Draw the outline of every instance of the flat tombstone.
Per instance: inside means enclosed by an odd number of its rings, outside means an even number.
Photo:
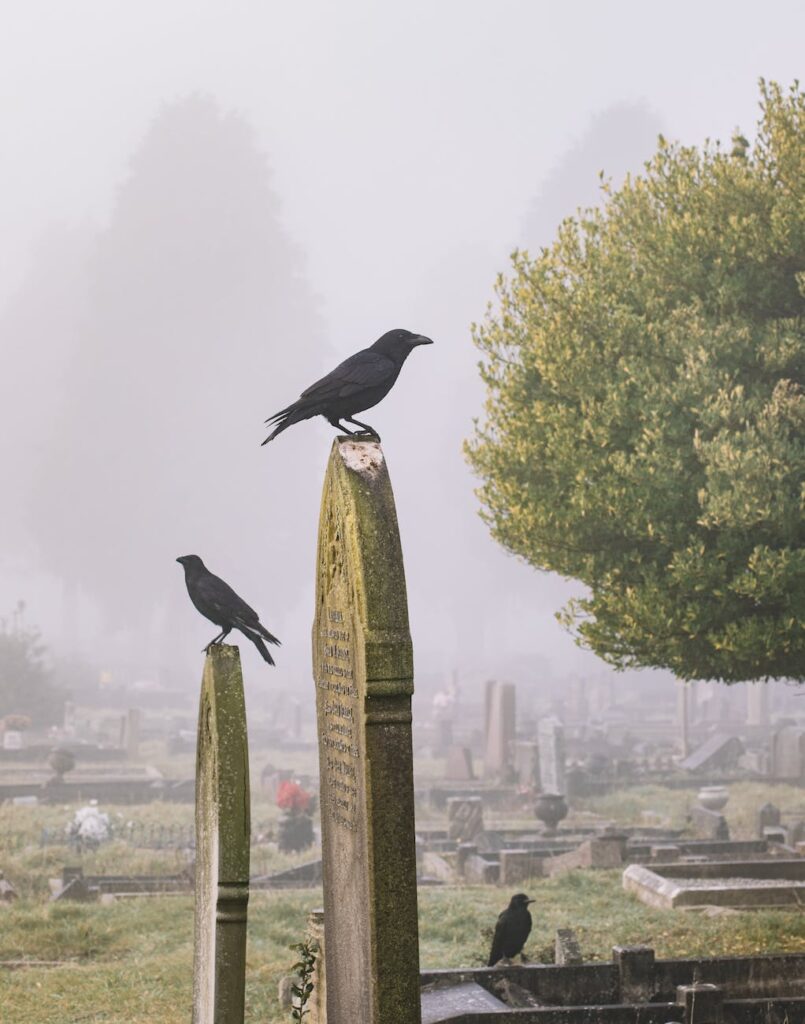
[[[199,711],[196,780],[196,850],[193,1024],[242,1024],[244,1016],[246,932],[249,887],[250,823],[249,771],[244,696],[238,647],[226,645],[212,646],[205,661]]]
[[[313,655],[319,743],[323,863],[327,1020],[340,1024],[420,1024],[420,1009],[410,700],[413,690],[413,663],[402,556],[391,485],[380,444],[339,438],[334,443],[325,477],[319,532],[316,614],[313,630]]]

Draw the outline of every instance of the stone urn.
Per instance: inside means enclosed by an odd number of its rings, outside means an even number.
[[[563,795],[554,793],[541,793],[536,799],[534,806],[534,814],[545,826],[546,833],[555,831],[557,826],[568,814],[568,807]]]
[[[727,804],[729,797],[728,789],[724,786],[707,786],[701,788],[697,798],[701,806],[708,810],[715,812],[721,811]]]
[[[51,752],[48,758],[48,763],[54,772],[54,779],[59,782],[63,781],[63,776],[75,768],[76,760],[74,755],[70,750],[60,747],[56,747]]]

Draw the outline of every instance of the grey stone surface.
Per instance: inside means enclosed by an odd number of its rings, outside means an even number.
[[[722,989],[716,985],[703,983],[678,986],[676,993],[676,1003],[684,1007],[685,1015],[685,1024],[722,1024],[723,1019],[723,1006],[724,994]]]
[[[463,877],[468,883],[489,884],[499,882],[500,866],[499,860],[486,859],[478,855],[471,855],[464,860],[463,871]]]
[[[648,905],[663,908],[716,906],[742,908],[800,906],[805,902],[805,860],[787,861],[773,859],[766,861],[750,861],[737,864],[730,862],[659,866],[652,870],[640,865],[630,865],[623,873],[623,888],[634,893]]]
[[[447,799],[448,839],[466,842],[476,839],[484,830],[482,797],[477,796],[453,797]]]
[[[445,986],[435,985],[424,988],[421,994],[421,1003],[422,1013],[421,1024],[438,1024],[467,1013],[506,1013],[508,1009],[506,1005],[477,983],[470,981],[460,982]]]
[[[566,786],[565,771],[565,744],[564,729],[560,721],[554,717],[547,717],[540,720],[538,724],[539,762],[540,786],[542,792],[547,793],[564,794]]]
[[[238,647],[220,644],[210,648],[205,661],[199,709],[196,778],[196,846],[194,958],[192,1024],[238,1024],[244,1019],[246,930],[249,889],[250,823],[249,761],[243,684]]]
[[[691,810],[691,819],[696,834],[708,839],[719,840],[729,840],[729,828],[725,818],[722,814],[712,811],[700,806],[694,806]]]
[[[646,1002],[651,998],[655,960],[654,950],[646,946],[614,946],[613,951],[613,961],[618,969],[620,996],[620,1002],[625,1003]]]
[[[768,726],[770,718],[769,697],[769,685],[765,682],[754,682],[747,685],[747,726],[760,727]]]
[[[500,876],[499,880],[502,885],[512,886],[533,878],[545,877],[545,862],[548,856],[525,849],[504,849],[499,852]]]
[[[486,721],[484,765],[484,777],[488,779],[502,779],[507,782],[512,772],[512,746],[515,737],[516,691],[513,684],[491,680],[486,683],[485,701]]]
[[[559,965],[575,965],[583,963],[583,957],[576,933],[571,928],[561,928],[556,930],[555,939],[555,962]]]
[[[540,785],[540,776],[538,746],[535,742],[519,740],[512,743],[513,755],[513,768],[516,779],[520,786],[535,788]]]
[[[789,725],[781,728],[774,735],[772,747],[772,773],[775,778],[801,781],[805,780],[805,729],[798,726]]]
[[[717,733],[709,738],[681,762],[680,766],[683,770],[694,773],[717,770],[724,770],[735,766],[744,751],[744,746],[739,737],[722,733]]]

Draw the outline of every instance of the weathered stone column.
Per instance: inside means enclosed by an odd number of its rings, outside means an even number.
[[[246,931],[249,888],[250,810],[249,771],[245,708],[239,652],[236,646],[218,645],[212,647],[205,661],[199,710],[196,779],[196,847],[193,1024],[242,1024],[244,1017]]]
[[[334,442],[325,478],[320,522],[313,656],[319,743],[323,865],[327,1020],[333,1024],[420,1024],[416,875],[410,702],[413,689],[413,665],[402,555],[391,484],[379,443],[341,438]]]

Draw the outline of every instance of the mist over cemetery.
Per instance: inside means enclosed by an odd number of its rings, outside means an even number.
[[[2,442],[8,487],[0,521],[15,553],[1,551],[0,624],[0,1022],[16,1023],[383,1024],[796,1024],[805,1018],[805,96],[797,82],[753,77],[753,122],[728,109],[722,139],[669,135],[647,104],[607,109],[544,175],[522,239],[452,266],[444,288],[390,291],[344,331],[281,212],[282,192],[248,117],[193,89],[152,111],[102,228],[54,229],[0,315],[18,382],[0,381],[0,406],[19,416],[30,401],[42,422]],[[41,372],[31,348],[55,331],[58,341],[36,391],[20,386]],[[406,261],[393,258],[377,280],[404,281]]]

